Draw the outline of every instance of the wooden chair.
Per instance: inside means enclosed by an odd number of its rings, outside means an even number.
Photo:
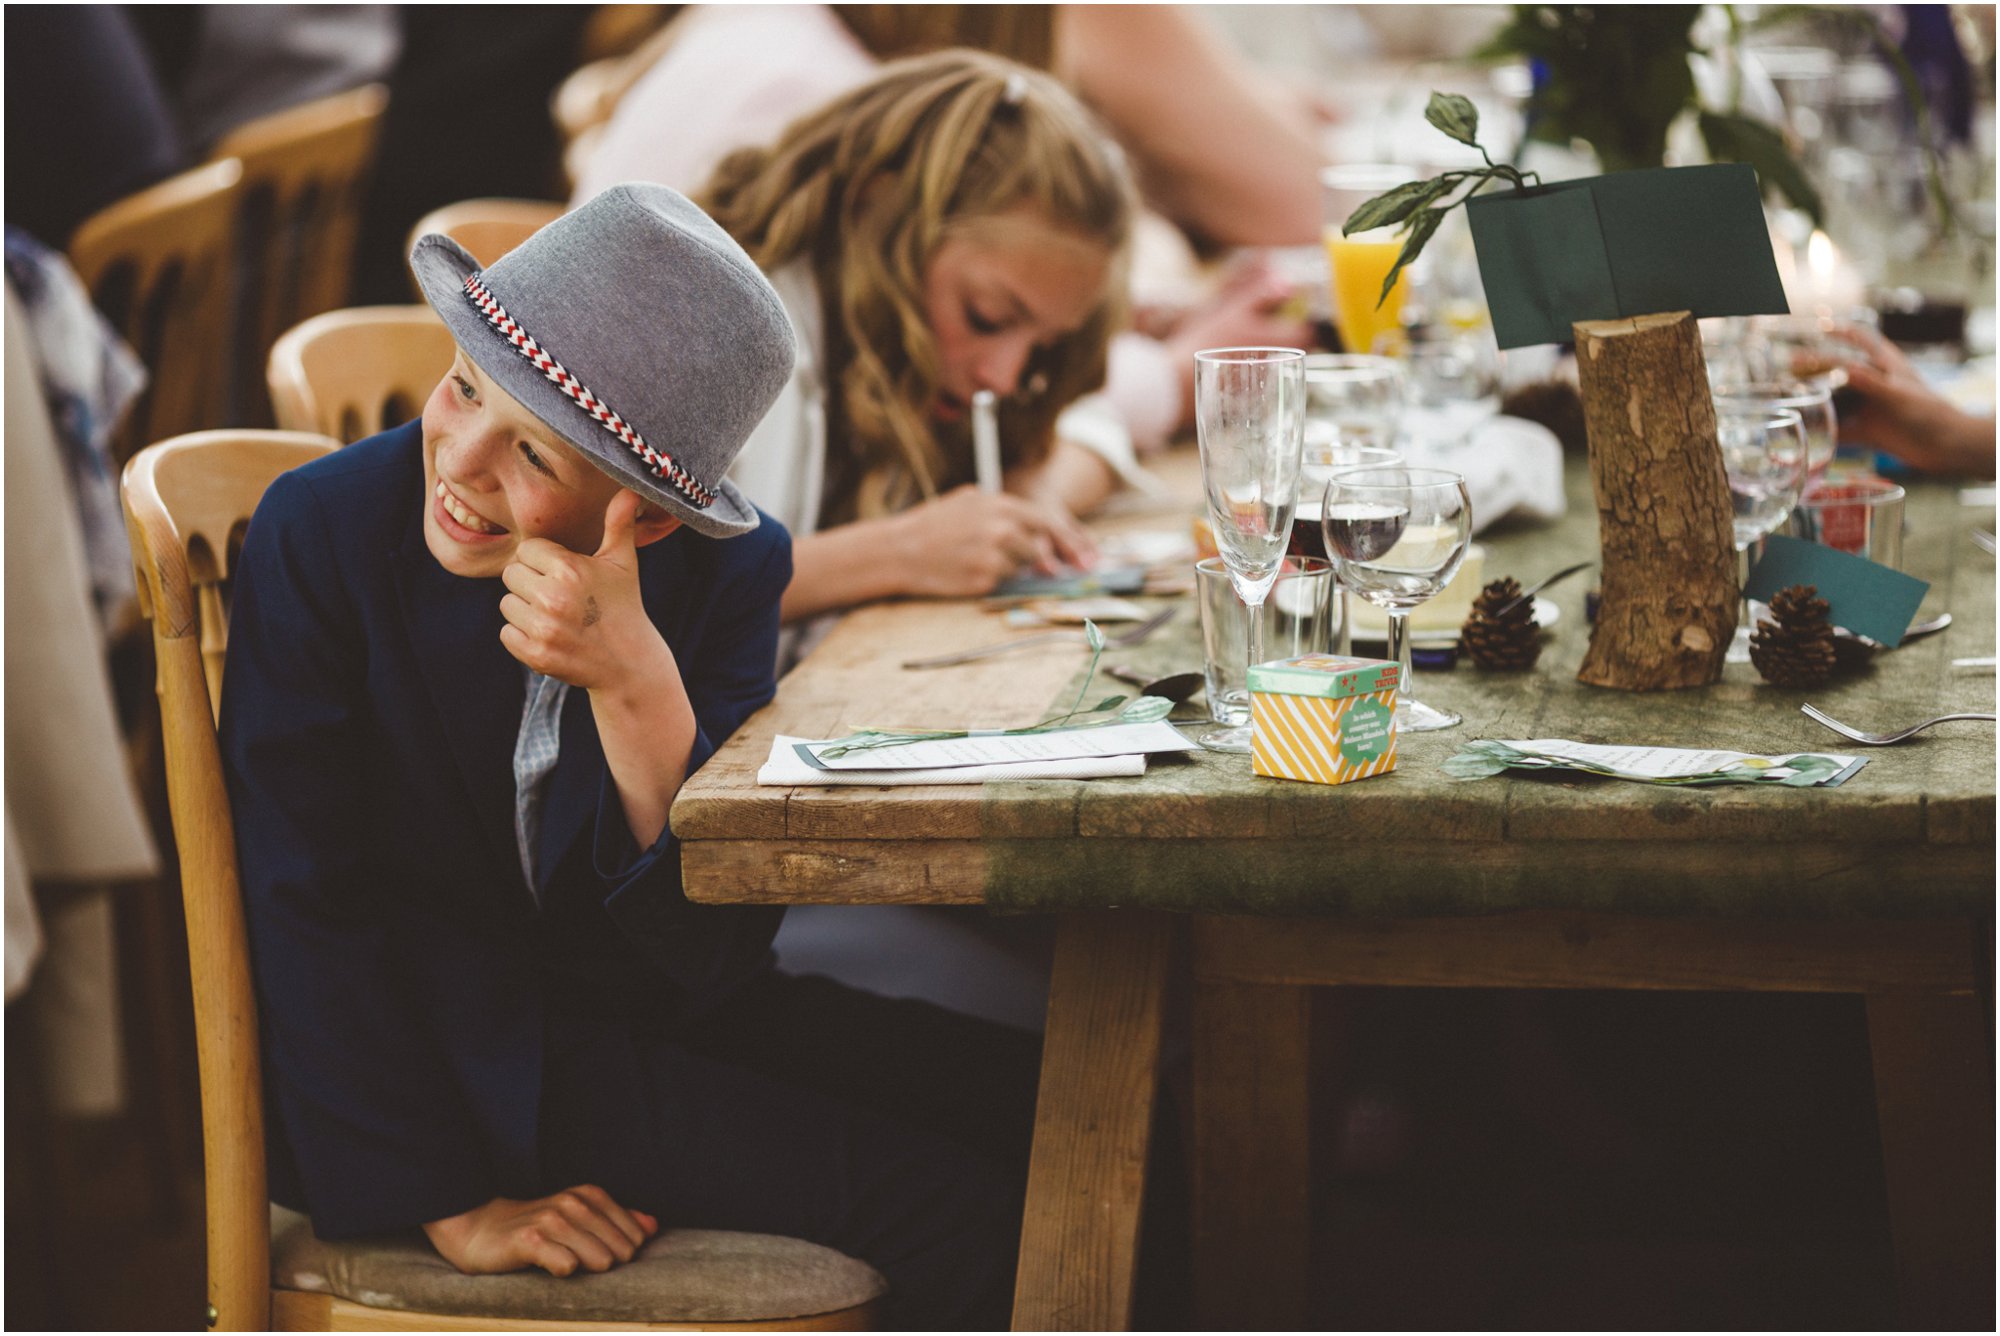
[[[206,1155],[209,1327],[227,1330],[510,1330],[553,1329],[865,1330],[885,1285],[873,1269],[829,1249],[796,1240],[718,1231],[662,1230],[633,1261],[605,1273],[560,1280],[538,1273],[466,1278],[444,1263],[419,1234],[335,1245],[316,1240],[306,1219],[268,1204],[258,1030],[230,809],[214,726],[227,624],[224,592],[243,528],[270,480],[337,447],[333,440],[308,434],[240,430],[197,433],[162,442],[138,453],[124,472],[125,511],[146,613],[152,620],[174,832],[178,846],[196,1014]]]
[[[228,418],[234,233],[242,173],[241,163],[226,159],[183,173],[118,201],[83,222],[69,242],[68,257],[100,310],[131,346],[150,373],[149,385],[114,438],[113,454],[121,466],[145,442],[222,425]]]
[[[555,201],[500,198],[477,198],[446,205],[425,214],[412,228],[405,245],[406,256],[413,249],[419,237],[440,232],[464,247],[484,269],[542,227],[562,215],[567,207]]]
[[[290,108],[242,125],[218,142],[211,156],[240,159],[244,174],[239,230],[238,342],[234,389],[236,421],[268,422],[261,377],[266,355],[279,334],[309,317],[347,304],[361,211],[387,92],[381,85],[369,85]]]
[[[456,346],[447,328],[428,305],[351,308],[318,315],[285,333],[271,350],[267,371],[269,393],[280,429],[317,432],[347,444],[418,416],[428,397],[451,366]]]

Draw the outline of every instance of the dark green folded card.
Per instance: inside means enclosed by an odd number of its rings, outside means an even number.
[[[1751,571],[1744,591],[1748,597],[1767,603],[1777,592],[1791,585],[1810,585],[1829,605],[1828,622],[1892,648],[1899,645],[1930,586],[1927,582],[1866,559],[1828,547],[1779,534],[1766,537],[1764,553]]]
[[[1755,171],[1742,163],[1631,171],[1472,198],[1466,206],[1497,342],[1501,348],[1570,341],[1572,322],[1687,310],[1698,317],[1785,313],[1788,307],[1771,248]]]

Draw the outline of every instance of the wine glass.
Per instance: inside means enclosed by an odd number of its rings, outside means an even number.
[[[1446,446],[1462,446],[1481,422],[1497,414],[1499,407],[1499,354],[1490,331],[1457,329],[1439,324],[1402,328],[1379,336],[1374,351],[1395,359],[1405,368],[1407,412],[1402,425],[1407,433]]]
[[[1305,416],[1304,351],[1280,348],[1226,348],[1196,352],[1195,404],[1205,497],[1216,544],[1237,595],[1249,610],[1249,666],[1263,662],[1263,619],[1259,613],[1287,553],[1296,502]],[[1251,750],[1252,727],[1247,723],[1210,729],[1197,740],[1211,750],[1246,753]]]
[[[1472,507],[1463,477],[1455,472],[1395,465],[1344,470],[1334,473],[1327,484],[1322,520],[1327,549],[1336,555],[1343,583],[1385,611],[1389,620],[1389,652],[1400,665],[1397,725],[1407,731],[1427,731],[1455,726],[1461,717],[1417,702],[1411,696],[1411,650],[1407,621],[1411,609],[1439,593],[1448,584],[1464,558],[1472,533]]]
[[[1747,587],[1750,547],[1784,521],[1799,500],[1806,476],[1809,446],[1801,415],[1797,409],[1717,403],[1717,433],[1733,504],[1733,531],[1741,584]],[[1725,657],[1730,664],[1748,662],[1751,608],[1747,593],[1743,597],[1738,626]]]
[[[1740,382],[1723,380],[1714,384],[1712,392],[1718,411],[1726,407],[1734,412],[1752,413],[1765,409],[1788,409],[1799,412],[1808,443],[1807,469],[1809,481],[1822,475],[1835,456],[1838,440],[1838,421],[1833,399],[1834,383],[1828,377]]]
[[[1298,505],[1290,548],[1299,555],[1327,557],[1320,520],[1326,482],[1336,470],[1405,462],[1394,446],[1403,402],[1403,368],[1392,359],[1370,355],[1313,355],[1306,359],[1307,415]],[[1338,560],[1334,558],[1330,595],[1338,604],[1336,652],[1344,656],[1352,652],[1351,596],[1339,578]]]
[[[1825,473],[1837,450],[1838,428],[1833,398],[1834,384],[1828,377],[1740,381],[1712,378],[1712,394],[1718,412],[1753,413],[1769,409],[1789,409],[1799,412],[1807,440],[1807,471],[1802,491],[1807,489]],[[1793,532],[1809,540],[1817,541],[1811,513],[1802,507],[1792,513]]]

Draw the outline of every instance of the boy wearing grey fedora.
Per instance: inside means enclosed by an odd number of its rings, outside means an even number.
[[[252,520],[238,568],[221,729],[262,1018],[272,1193],[330,1239],[420,1227],[461,1271],[606,1269],[630,1258],[663,1223],[799,1235],[865,1258],[890,1279],[889,1315],[900,1324],[941,1328],[1005,1325],[1033,1079],[1032,1044],[995,1065],[995,1036],[963,1033],[973,1022],[772,971],[769,944],[781,910],[689,904],[666,813],[683,780],[772,693],[780,598],[791,576],[789,540],[723,474],[792,371],[795,335],[775,294],[740,248],[686,199],[660,186],[624,185],[597,196],[483,271],[446,237],[421,239],[411,263],[459,352],[417,421],[347,447],[275,481]]]

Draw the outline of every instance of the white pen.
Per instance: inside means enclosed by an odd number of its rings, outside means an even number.
[[[982,389],[973,394],[971,404],[972,432],[976,483],[981,492],[992,494],[1000,492],[1002,487],[1001,459],[997,420],[997,401],[993,391]]]

